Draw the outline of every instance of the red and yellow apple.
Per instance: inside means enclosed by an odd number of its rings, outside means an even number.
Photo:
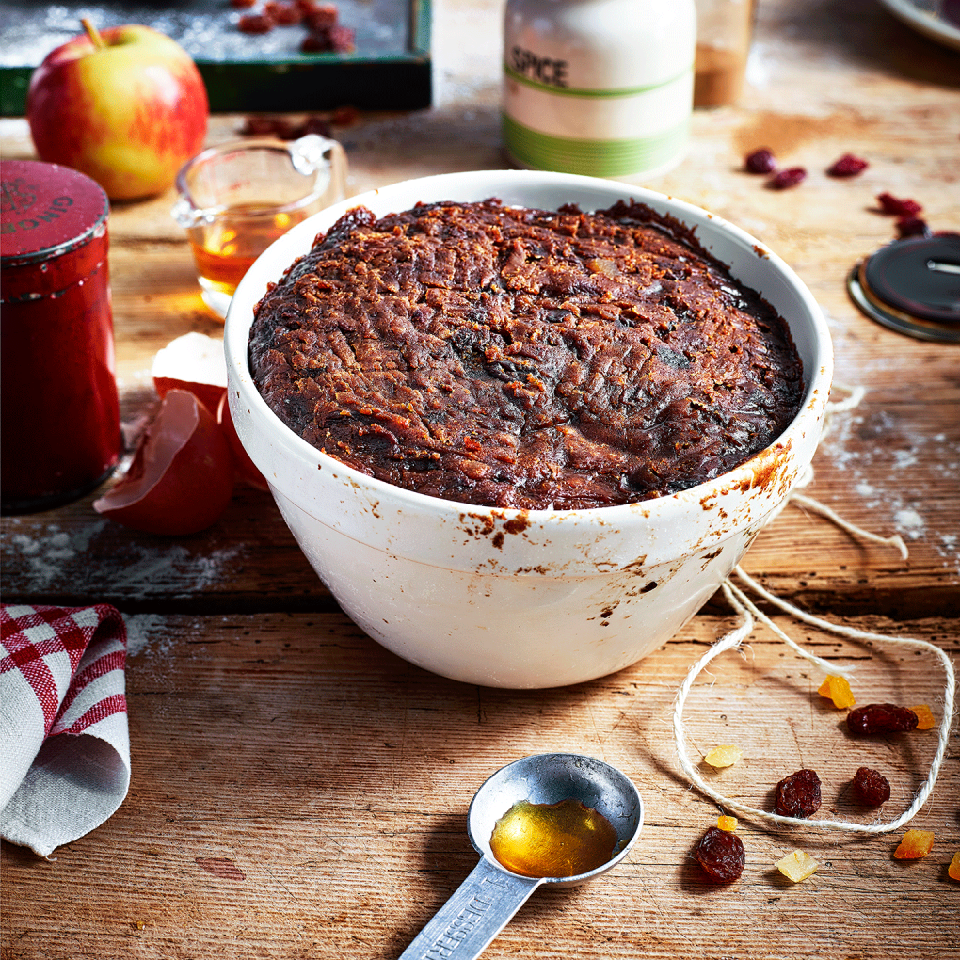
[[[209,114],[209,103],[204,83],[195,63],[177,42],[148,26],[135,24],[112,27],[99,32],[84,20],[87,32],[53,50],[33,73],[27,93],[26,114],[39,159],[80,170],[100,184],[111,200],[131,200],[157,195],[171,186],[181,165],[203,147]]]

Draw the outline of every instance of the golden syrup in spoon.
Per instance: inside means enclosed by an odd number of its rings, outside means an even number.
[[[491,851],[499,863],[512,872],[534,878],[572,876],[598,869],[614,856],[618,839],[615,828],[601,813],[572,798],[553,804],[533,804],[525,800],[516,803],[496,822],[490,841]]]

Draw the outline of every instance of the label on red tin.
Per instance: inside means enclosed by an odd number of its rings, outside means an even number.
[[[104,226],[109,209],[107,198],[101,187],[83,173],[59,165],[23,160],[0,161],[0,256],[4,262],[27,263],[48,260],[86,243],[97,230]]]

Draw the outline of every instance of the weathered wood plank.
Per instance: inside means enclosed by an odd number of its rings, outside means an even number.
[[[901,948],[917,956],[948,956],[955,947],[956,890],[945,866],[960,843],[953,804],[960,785],[960,762],[954,741],[933,798],[914,821],[939,836],[932,855],[912,864],[891,858],[900,834],[866,838],[801,830],[777,833],[742,819],[739,829],[749,862],[741,880],[727,888],[706,884],[691,859],[692,846],[719,810],[685,782],[670,733],[673,702],[688,667],[732,624],[728,618],[700,618],[644,662],[609,678],[561,690],[533,692],[482,689],[437,678],[379,648],[338,614],[240,617],[131,617],[128,688],[134,768],[131,792],[118,813],[94,834],[62,849],[47,864],[9,845],[3,850],[4,960],[93,955],[109,958],[396,956],[477,861],[466,834],[466,810],[474,789],[500,765],[522,755],[552,750],[584,752],[615,763],[636,781],[646,802],[646,826],[634,852],[618,870],[580,890],[539,892],[490,949],[490,956],[586,956],[888,957]],[[718,742],[737,742],[746,756],[735,766],[707,777],[731,796],[768,809],[775,780],[805,765],[817,770],[824,783],[823,815],[870,821],[850,802],[848,783],[858,764],[875,765],[891,779],[894,795],[882,813],[888,821],[906,806],[930,762],[935,736],[931,731],[866,743],[847,738],[838,712],[816,692],[821,673],[762,629],[737,653],[724,654],[695,685],[685,716],[693,760]],[[853,689],[863,701],[928,702],[936,712],[942,680],[933,658],[872,648],[784,624],[812,651],[856,668]],[[795,887],[774,872],[775,859],[799,846],[823,864],[810,880]],[[960,654],[950,621],[930,619],[901,627]],[[855,626],[882,630],[893,626],[876,618],[853,621]]]

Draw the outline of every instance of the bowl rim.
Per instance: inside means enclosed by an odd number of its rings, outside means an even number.
[[[802,280],[791,267],[761,241],[724,218],[687,201],[640,186],[586,176],[545,171],[508,169],[445,173],[395,182],[340,201],[301,222],[271,244],[255,261],[237,287],[224,322],[224,346],[233,423],[244,420],[242,406],[260,423],[277,427],[271,442],[313,469],[353,487],[367,488],[380,500],[387,499],[403,510],[415,510],[456,519],[465,517],[501,520],[522,517],[533,523],[619,523],[637,515],[668,522],[694,502],[700,503],[738,488],[750,489],[755,472],[750,465],[776,451],[800,450],[810,428],[815,428],[814,453],[826,407],[833,371],[832,341],[822,310]],[[496,182],[504,189],[555,187],[605,194],[612,205],[617,199],[638,201],[680,220],[708,250],[710,241],[700,233],[700,223],[728,237],[755,257],[772,265],[804,307],[813,335],[813,363],[803,371],[807,382],[799,410],[787,428],[767,446],[737,466],[712,479],[677,492],[642,501],[588,508],[556,509],[530,509],[482,505],[443,499],[391,484],[364,473],[321,451],[302,439],[275,414],[257,390],[249,370],[247,346],[253,310],[267,290],[297,258],[308,252],[317,233],[327,230],[344,213],[359,206],[370,206],[378,216],[394,211],[389,202],[392,197],[419,188],[425,202],[457,199],[458,188],[476,193],[476,185],[489,180],[492,189],[486,196],[497,196]],[[791,335],[796,336],[791,319],[785,316]],[[409,201],[400,209],[410,209],[415,201]],[[504,200],[506,206],[521,205]]]

